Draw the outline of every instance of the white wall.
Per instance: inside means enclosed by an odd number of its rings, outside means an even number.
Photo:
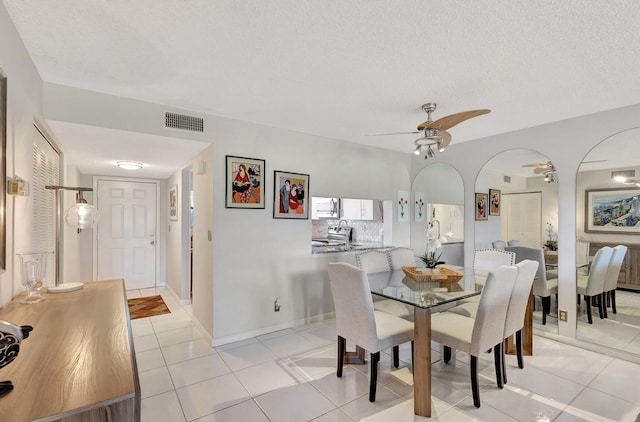
[[[0,3],[0,66],[7,77],[8,92],[7,97],[7,149],[6,160],[8,177],[19,176],[25,180],[30,181],[32,173],[32,141],[35,134],[33,123],[37,122],[42,130],[51,135],[42,115],[41,107],[42,99],[42,81],[2,3]],[[0,275],[0,305],[4,305],[22,290],[19,270],[15,253],[32,250],[31,230],[32,206],[32,197],[22,197],[7,196],[6,225],[6,271]]]

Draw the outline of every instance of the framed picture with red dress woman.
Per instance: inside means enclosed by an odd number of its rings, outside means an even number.
[[[490,203],[489,208],[489,215],[494,216],[499,216],[500,214],[501,191],[496,189],[489,189],[489,199]]]
[[[226,156],[226,208],[233,208],[265,209],[264,188],[265,160],[231,156]]]
[[[475,193],[475,220],[479,221],[488,220],[488,212],[489,202],[487,193]]]
[[[310,198],[309,193],[309,175],[303,174],[280,171],[276,170],[274,173],[274,205],[273,218],[298,219],[308,219],[309,215]]]

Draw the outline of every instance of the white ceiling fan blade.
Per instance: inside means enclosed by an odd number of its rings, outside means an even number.
[[[370,133],[364,135],[366,136],[388,136],[395,135],[412,134],[416,134],[423,133],[420,131],[413,131],[409,132],[403,132],[383,133]]]

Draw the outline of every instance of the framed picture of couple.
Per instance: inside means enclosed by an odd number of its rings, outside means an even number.
[[[274,173],[274,201],[273,218],[278,219],[308,219],[310,202],[309,191],[309,175],[303,174],[280,171],[276,170]]]

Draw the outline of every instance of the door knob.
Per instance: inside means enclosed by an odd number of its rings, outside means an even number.
[[[150,244],[153,245],[155,244],[155,241],[150,241]]]

